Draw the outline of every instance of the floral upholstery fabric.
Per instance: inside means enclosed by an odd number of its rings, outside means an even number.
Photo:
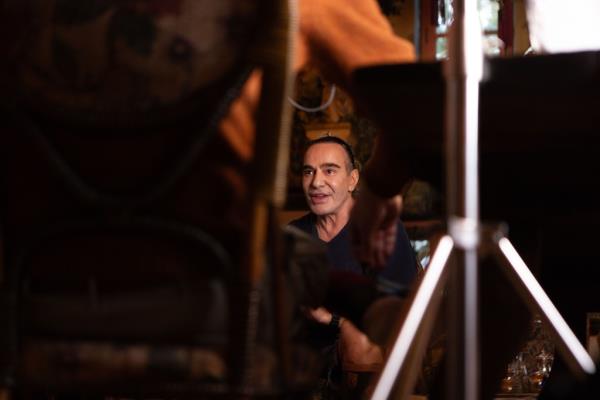
[[[21,43],[18,76],[26,97],[32,101],[62,108],[66,111],[93,112],[100,116],[115,114],[146,113],[187,100],[200,90],[224,78],[237,64],[250,37],[257,11],[256,2],[225,0],[215,2],[208,0],[173,0],[169,1],[149,0],[130,1],[110,0],[36,0],[31,8],[33,25]]]

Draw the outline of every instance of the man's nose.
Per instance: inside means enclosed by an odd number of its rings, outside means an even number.
[[[321,172],[317,170],[317,171],[314,172],[312,182],[311,180],[311,185],[314,187],[318,187],[322,185],[323,183],[323,176]]]

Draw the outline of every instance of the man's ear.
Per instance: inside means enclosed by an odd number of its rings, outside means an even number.
[[[349,191],[352,192],[355,190],[358,184],[360,178],[358,168],[357,170],[356,168],[351,171],[351,186]]]

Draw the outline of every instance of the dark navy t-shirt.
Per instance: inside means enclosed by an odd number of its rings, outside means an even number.
[[[395,293],[404,293],[415,279],[417,272],[417,265],[415,255],[402,221],[398,220],[397,236],[394,250],[384,269],[375,274],[379,289],[384,292]],[[332,269],[353,272],[359,274],[368,274],[355,257],[352,251],[348,224],[331,240],[325,243]],[[316,214],[309,213],[289,224],[298,228],[319,240],[316,225]]]

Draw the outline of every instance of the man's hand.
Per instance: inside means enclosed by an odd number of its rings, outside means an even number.
[[[362,264],[370,268],[381,269],[385,266],[388,259],[393,252],[397,233],[397,221],[402,209],[402,197],[398,195],[391,198],[383,198],[371,192],[367,185],[363,185],[354,206],[350,220],[350,226],[354,251],[356,256]]]

